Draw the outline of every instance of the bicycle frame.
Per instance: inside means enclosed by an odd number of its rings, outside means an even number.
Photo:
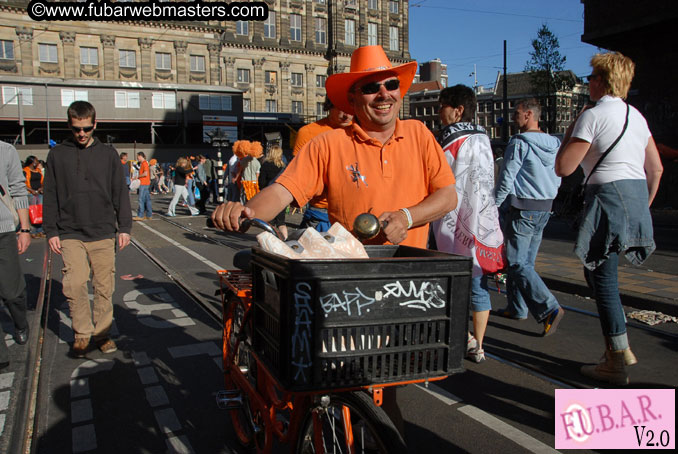
[[[236,355],[242,339],[238,337],[232,346],[233,321],[230,304],[242,303],[244,310],[241,326],[246,327],[252,316],[252,283],[250,275],[241,271],[232,271],[222,270],[218,272],[220,278],[224,327],[222,340],[223,344],[223,368],[226,385],[231,384],[246,395],[249,403],[252,418],[261,422],[264,438],[262,444],[257,433],[252,434],[258,453],[270,453],[272,448],[274,437],[281,443],[290,444],[292,451],[297,443],[303,420],[309,410],[313,411],[313,442],[316,453],[324,453],[322,430],[318,415],[321,407],[316,403],[322,395],[335,394],[361,390],[371,394],[373,404],[379,408],[383,401],[383,388],[445,379],[447,377],[440,377],[358,387],[307,392],[286,391],[254,351],[249,351],[256,365],[256,386],[252,384],[236,362]],[[345,441],[350,453],[354,452],[354,445],[350,409],[346,406],[342,406]],[[289,422],[287,426],[278,420],[278,415],[289,410]],[[247,434],[237,433],[241,440],[248,438]],[[229,291],[238,299],[234,300],[227,297]],[[242,430],[238,424],[234,424],[236,431]]]

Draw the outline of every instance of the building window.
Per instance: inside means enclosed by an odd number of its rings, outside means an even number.
[[[169,110],[176,109],[176,96],[174,92],[152,92],[152,105],[153,109],[162,109]]]
[[[132,50],[119,50],[119,67],[124,68],[136,68],[136,52]]]
[[[171,70],[172,66],[171,65],[171,54],[167,53],[162,53],[158,52],[157,54],[156,52],[156,69],[159,70]]]
[[[377,33],[377,24],[375,23],[370,22],[369,24],[368,22],[368,45],[376,45],[378,44]]]
[[[398,51],[399,49],[399,31],[398,27],[394,26],[390,26],[389,29],[389,46],[390,50],[394,51]]]
[[[236,34],[239,35],[246,36],[249,34],[248,31],[248,21],[236,21]]]
[[[227,95],[205,94],[199,94],[199,110],[213,110],[232,111],[232,97]]]
[[[316,105],[316,115],[319,116],[324,116],[326,115],[326,111],[324,109],[324,103],[320,102],[317,102]]]
[[[139,92],[115,91],[114,95],[115,103],[115,108],[140,108],[140,97]]]
[[[378,8],[378,0],[368,0],[368,8],[372,10],[377,10]]]
[[[316,75],[316,87],[323,88],[325,87],[325,85],[327,77],[326,75]]]
[[[317,44],[326,44],[326,18],[315,18],[315,40]]]
[[[399,10],[399,8],[398,1],[389,1],[389,12],[393,14],[398,14]]]
[[[81,65],[89,65],[98,66],[98,49],[90,47],[80,47],[80,61]]]
[[[274,71],[265,71],[265,84],[270,85],[275,85],[277,80],[277,73]]]
[[[345,19],[345,45],[355,46],[355,20],[349,19]]]
[[[326,0],[317,0],[315,1],[319,4],[326,4]]]
[[[32,87],[24,87],[2,86],[2,100],[3,104],[14,105],[18,105],[19,94],[21,98],[22,105],[33,105],[32,91]]]
[[[357,0],[345,0],[345,7],[356,9],[358,7],[358,3]]]
[[[0,59],[10,60],[14,60],[13,41],[4,40],[0,40]]]
[[[302,87],[303,85],[303,74],[301,73],[291,73],[291,86],[296,87]]]
[[[297,14],[290,14],[290,41],[301,41],[301,15]]]
[[[265,104],[266,108],[265,112],[277,112],[277,100],[266,100]]]
[[[237,82],[242,83],[250,83],[250,70],[248,69],[244,69],[238,68],[237,71]]]
[[[301,101],[292,101],[292,113],[295,114],[299,115],[303,115],[303,102]]]
[[[274,11],[269,11],[268,17],[264,23],[264,36],[267,38],[276,38],[276,15]]]
[[[42,63],[58,63],[57,50],[57,44],[39,44],[39,61]]]
[[[205,57],[201,55],[190,55],[190,71],[195,72],[205,72]]]
[[[88,94],[87,90],[62,89],[61,90],[61,103],[62,107],[67,107],[71,105],[75,101],[88,101]]]
[[[243,111],[246,112],[250,112],[251,110],[251,100],[246,98],[243,98]]]

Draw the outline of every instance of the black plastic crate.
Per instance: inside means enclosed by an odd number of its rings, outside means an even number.
[[[466,345],[472,262],[470,258],[406,246],[366,246],[370,259],[292,260],[254,247],[252,258],[254,317],[253,345],[256,352],[286,389],[297,391],[329,389],[439,377],[461,371]]]

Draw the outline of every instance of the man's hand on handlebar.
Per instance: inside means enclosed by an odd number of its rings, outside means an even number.
[[[251,209],[244,206],[238,202],[228,202],[218,206],[213,213],[211,218],[217,228],[227,231],[238,231],[240,228],[241,218],[253,219],[255,216],[254,210]]]
[[[399,244],[407,238],[407,230],[408,223],[405,214],[399,211],[393,212],[385,212],[379,216],[379,220],[382,226],[382,233],[386,236],[387,240],[393,244]]]

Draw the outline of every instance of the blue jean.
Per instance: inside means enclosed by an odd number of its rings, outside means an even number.
[[[471,291],[470,310],[473,312],[491,311],[491,304],[487,281],[487,275],[478,276],[472,277],[471,284]]]
[[[593,289],[600,319],[603,335],[609,339],[610,347],[614,350],[622,350],[629,347],[628,340],[626,333],[626,319],[619,294],[618,285],[618,269],[619,255],[616,253],[610,253],[608,258],[605,260],[593,270],[584,268],[586,279]]]
[[[138,191],[138,198],[139,206],[137,216],[140,217],[152,217],[152,210],[150,192],[150,185],[140,185]]]
[[[543,231],[550,217],[550,212],[522,210],[510,208],[505,225],[506,229],[504,233],[506,246],[506,253],[508,265],[507,296],[508,307],[516,316],[521,318],[526,317],[528,310],[538,322],[542,322],[552,311],[559,307],[557,300],[549,290],[534,268],[537,254],[541,243]]]
[[[188,193],[188,205],[194,207],[196,202],[195,200],[194,189],[194,179],[190,179],[186,181],[186,186]]]

